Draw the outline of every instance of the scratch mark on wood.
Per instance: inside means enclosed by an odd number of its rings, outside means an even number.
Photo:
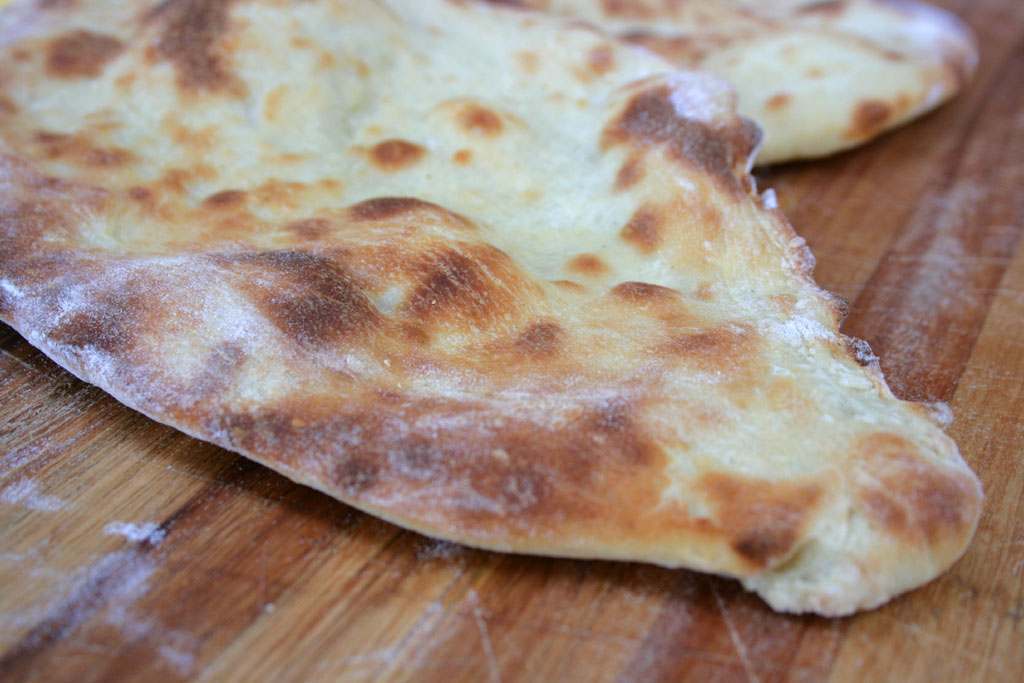
[[[738,631],[727,612],[723,601],[717,589],[712,581],[707,581],[713,595],[719,611],[725,624],[744,670],[750,683],[760,683],[760,680],[753,668],[746,648],[741,639]]]
[[[400,659],[399,655],[405,643],[422,631],[429,623],[431,617],[442,611],[442,600],[438,599],[432,602],[427,606],[417,622],[404,637],[391,645],[366,652],[352,654],[318,662],[314,669],[318,671],[332,671],[336,674],[341,671],[374,667],[379,667],[383,664],[393,663]],[[380,671],[375,671],[370,680],[377,680],[380,676]]]
[[[261,545],[261,556],[260,579],[260,603],[263,605],[265,610],[268,604],[266,587],[267,589],[267,554],[265,545]]]
[[[393,646],[362,653],[358,653],[318,663],[315,669],[320,670],[328,669],[344,671],[346,670],[367,668],[377,666],[383,662],[389,661],[395,656],[394,647]]]
[[[878,612],[879,617],[896,624],[909,634],[915,640],[922,645],[944,653],[947,660],[954,659],[962,659],[978,665],[985,664],[985,657],[958,645],[952,640],[933,633],[926,632],[918,624],[896,617],[884,612]]]
[[[478,595],[474,589],[470,588],[467,593],[467,600],[471,605],[471,609],[478,629],[480,634],[484,653],[489,669],[491,680],[497,683],[501,683],[502,678],[499,666],[495,655]]]

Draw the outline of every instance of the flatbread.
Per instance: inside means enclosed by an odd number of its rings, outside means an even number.
[[[980,485],[926,408],[893,398],[865,344],[839,335],[840,305],[811,279],[812,257],[767,194],[759,197],[747,172],[759,140],[757,128],[736,114],[730,87],[709,74],[667,71],[664,61],[582,28],[476,4],[417,0],[314,0],[309,2],[174,0],[158,4],[90,1],[20,4],[1,16],[0,316],[66,369],[155,419],[237,452],[365,511],[433,536],[496,550],[590,558],[633,559],[733,575],[779,610],[840,614],[876,605],[937,575],[962,553],[979,518]]]
[[[705,68],[729,80],[738,89],[740,113],[755,120],[765,131],[765,143],[757,163],[765,164],[826,155],[858,145],[931,110],[957,93],[969,82],[977,61],[977,49],[970,29],[949,12],[912,0],[667,0],[483,0],[582,19],[685,66]]]

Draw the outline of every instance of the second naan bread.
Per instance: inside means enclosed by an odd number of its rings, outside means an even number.
[[[755,120],[765,130],[765,144],[756,162],[764,164],[825,155],[863,143],[930,110],[959,92],[972,76],[978,55],[970,30],[952,14],[920,2],[903,0],[685,0],[488,0],[500,4],[536,9],[584,20],[664,56],[683,66],[705,68],[731,82],[739,94],[739,112]]]

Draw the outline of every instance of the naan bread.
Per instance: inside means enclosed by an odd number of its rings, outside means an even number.
[[[634,559],[733,575],[780,610],[841,614],[872,606],[937,575],[962,553],[979,519],[980,485],[924,408],[894,399],[865,345],[837,333],[840,306],[811,280],[812,257],[770,199],[757,196],[747,172],[760,134],[735,112],[730,88],[709,74],[667,71],[663,61],[592,32],[477,4],[419,0],[170,0],[160,4],[91,1],[21,4],[2,16],[0,315],[58,363],[158,421],[229,448],[350,504],[423,533],[490,549],[589,558]]]
[[[757,161],[762,164],[827,155],[865,142],[938,106],[962,89],[973,75],[978,53],[970,30],[952,14],[914,0],[573,0],[483,0],[494,3],[541,10],[586,21],[665,56],[683,66],[706,68],[730,81],[738,89],[740,113],[754,119],[765,131],[765,145]]]

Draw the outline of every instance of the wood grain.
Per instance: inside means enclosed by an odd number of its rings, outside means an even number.
[[[371,518],[229,453],[150,421],[62,371],[7,327],[0,326],[0,672],[2,680],[345,680],[349,681],[684,680],[705,681],[1022,680],[1024,656],[1024,243],[1024,5],[1017,0],[940,2],[965,17],[982,38],[980,74],[967,94],[929,116],[854,153],[759,172],[759,184],[776,188],[781,204],[818,258],[817,280],[852,303],[843,331],[870,341],[899,396],[951,403],[957,420],[949,430],[986,487],[986,507],[976,538],[963,559],[940,579],[877,610],[842,620],[777,615],[731,580],[634,564],[519,557],[478,551],[430,540]]]

